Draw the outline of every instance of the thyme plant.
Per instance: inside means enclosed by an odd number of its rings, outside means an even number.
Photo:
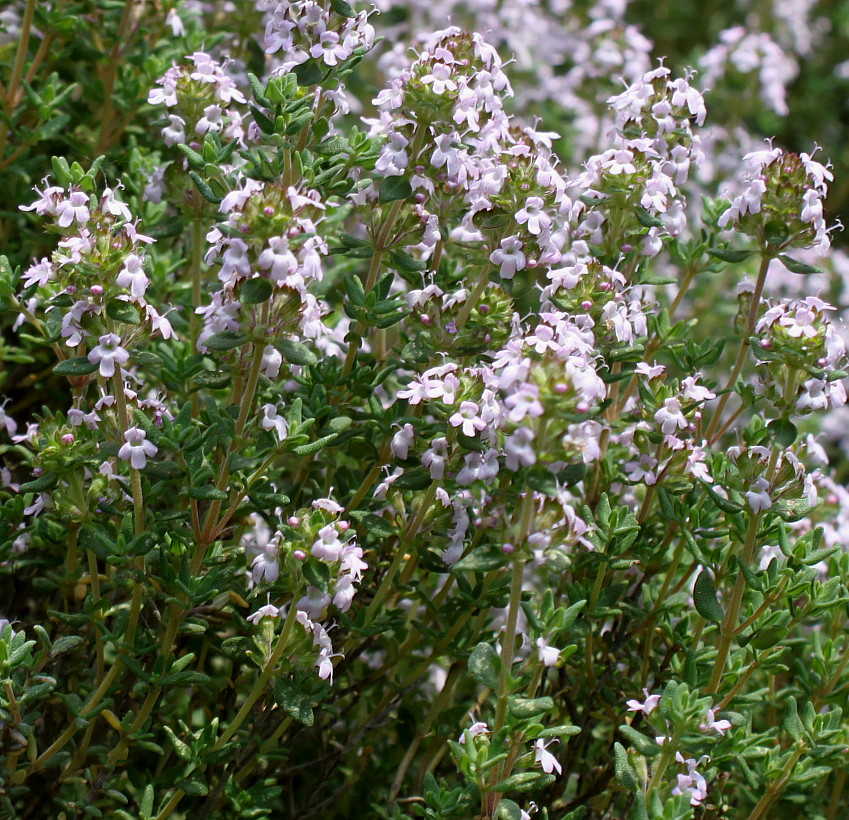
[[[0,257],[7,403],[1,410],[0,816],[11,818],[449,818],[453,820],[767,818],[791,810],[830,820],[846,816],[848,498],[833,421],[845,403],[846,347],[831,296],[836,275],[823,205],[833,173],[817,156],[763,142],[718,175],[704,133],[711,118],[696,75],[649,63],[606,94],[590,152],[559,156],[545,123],[512,115],[511,65],[484,34],[452,26],[423,37],[371,95],[381,19],[342,0],[260,1],[239,25],[228,27],[200,5],[125,3],[113,56],[138,69],[124,97],[111,90],[131,68],[105,67],[101,136],[84,156],[26,154],[45,178],[16,209],[27,227],[16,253]],[[46,55],[29,47],[34,15],[62,12],[26,2],[0,132],[0,163],[52,138],[42,130],[3,153],[18,122],[17,88],[50,102],[29,84]],[[142,34],[148,13],[174,37]],[[124,156],[108,154],[126,136]]]

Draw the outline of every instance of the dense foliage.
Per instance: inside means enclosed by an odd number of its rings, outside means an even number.
[[[849,493],[844,487],[847,356],[841,319],[849,262],[826,220],[828,185],[847,191],[841,118],[847,12],[801,2],[693,7],[615,3],[396,3],[352,7],[346,0],[238,3],[27,0],[0,11],[0,115],[2,356],[0,426],[0,817],[229,818],[665,818],[845,817]]]

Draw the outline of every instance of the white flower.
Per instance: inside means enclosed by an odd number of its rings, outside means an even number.
[[[534,742],[535,752],[535,764],[539,764],[545,773],[549,774],[556,769],[558,774],[562,774],[562,767],[558,760],[550,753],[546,749],[546,744],[543,739],[539,739]],[[556,738],[548,743],[556,742]]]
[[[654,414],[654,419],[661,427],[663,434],[674,434],[677,429],[686,429],[687,425],[687,421],[682,412],[680,402],[677,398],[669,398],[664,401],[664,405]]]
[[[648,689],[643,688],[643,692],[645,699],[643,702],[633,699],[625,701],[629,711],[641,711],[648,716],[657,706],[662,696],[659,694],[649,694]]]
[[[532,235],[537,236],[546,228],[551,224],[551,218],[542,210],[544,203],[542,198],[536,196],[527,198],[524,207],[516,213],[515,218],[518,224],[523,224],[527,223],[527,229]]]
[[[425,85],[430,85],[434,94],[441,95],[447,90],[453,91],[457,89],[456,83],[450,79],[451,71],[450,67],[442,63],[435,63],[432,68],[430,74],[425,74],[420,78],[420,82]]]
[[[548,644],[544,638],[540,637],[536,642],[538,654],[538,660],[546,667],[556,666],[560,657],[560,650]]]
[[[119,450],[118,456],[123,460],[129,461],[132,468],[138,470],[144,469],[148,458],[156,455],[158,448],[151,442],[146,440],[146,433],[142,428],[132,427],[125,432],[124,437],[126,442]]]
[[[268,239],[269,247],[262,251],[257,261],[259,268],[270,269],[272,279],[276,284],[298,268],[298,262],[295,256],[289,248],[288,240],[284,237],[279,236]]]
[[[709,758],[703,757],[698,761],[691,759],[684,759],[680,752],[676,752],[676,760],[689,768],[687,774],[677,774],[677,784],[672,790],[672,795],[690,794],[690,806],[698,806],[707,797],[707,784],[705,779],[695,768]]]
[[[709,731],[714,730],[719,734],[724,736],[726,731],[732,727],[731,722],[725,719],[717,720],[715,718],[715,709],[711,708],[707,710],[705,722],[698,727],[703,731]]]
[[[270,404],[266,404],[261,407],[263,417],[260,422],[260,426],[265,430],[275,430],[279,440],[282,441],[287,437],[288,431],[287,423],[285,419],[277,413],[277,406]]]
[[[94,364],[99,364],[99,374],[105,378],[110,378],[116,373],[116,362],[119,366],[126,363],[129,358],[129,352],[120,346],[121,339],[117,334],[109,333],[99,337],[99,344],[92,349],[88,355],[89,361]]]
[[[769,482],[761,475],[752,485],[752,489],[744,494],[753,512],[757,514],[772,507],[772,501],[768,493],[769,487]]]
[[[396,432],[392,438],[390,445],[390,450],[393,456],[401,460],[406,460],[408,456],[409,447],[413,440],[414,436],[414,429],[411,423],[406,423],[403,427]]]
[[[262,618],[267,617],[280,618],[280,609],[270,604],[262,606],[262,607],[252,614],[248,616],[247,620],[255,624],[258,624]]]
[[[459,410],[449,418],[449,423],[455,427],[462,427],[463,434],[468,437],[474,437],[478,431],[485,429],[487,425],[480,417],[479,412],[479,408],[476,403],[468,401],[463,401],[460,405]]]
[[[322,560],[333,562],[340,560],[344,547],[342,542],[336,529],[332,524],[329,524],[319,530],[317,539],[312,546],[311,551],[312,555]]]
[[[499,248],[491,253],[490,259],[492,263],[500,266],[499,273],[503,279],[513,279],[516,273],[526,267],[526,258],[521,250],[523,243],[515,235],[502,240]]]
[[[656,364],[650,365],[644,362],[641,362],[636,365],[635,369],[635,373],[645,376],[650,379],[658,378],[663,375],[666,369],[665,366]]]
[[[479,735],[490,734],[490,730],[485,722],[475,721],[469,728],[463,731],[459,738],[459,743],[464,744],[467,736],[473,739]]]
[[[646,485],[652,485],[656,483],[657,477],[655,470],[658,464],[658,460],[647,454],[641,454],[637,461],[630,461],[625,464],[625,471],[629,480],[636,482],[645,481]]]
[[[128,289],[132,297],[137,300],[142,300],[149,284],[149,280],[143,269],[143,262],[142,258],[135,254],[130,254],[124,260],[124,266],[116,278],[116,282],[120,287]]]
[[[78,223],[86,223],[90,218],[90,214],[88,206],[89,202],[89,198],[83,191],[73,191],[68,200],[63,200],[56,205],[56,214],[59,216],[58,225],[64,228],[68,227],[75,221]]]
[[[330,595],[313,586],[308,586],[306,593],[296,604],[297,610],[303,612],[312,620],[316,620],[322,616],[331,600]]]
[[[445,464],[448,454],[447,438],[440,437],[433,440],[430,447],[424,453],[421,460],[423,466],[429,468],[431,479],[436,480],[440,480],[444,478],[445,470]]]

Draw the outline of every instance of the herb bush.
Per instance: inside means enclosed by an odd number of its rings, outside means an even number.
[[[844,11],[775,2],[752,10],[723,3],[690,40],[656,23],[669,66],[655,60],[640,4],[380,4],[381,15],[341,0],[237,4],[24,1],[2,11],[0,101],[2,376],[0,504],[0,818],[490,818],[769,818],[793,811],[831,820],[847,816],[847,624],[846,355],[841,318],[848,258],[832,244],[824,203],[834,172],[812,145],[840,133],[840,108],[822,106],[802,131],[794,116],[841,88]],[[791,84],[814,49],[823,84]]]

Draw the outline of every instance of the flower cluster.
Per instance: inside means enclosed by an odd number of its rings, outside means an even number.
[[[743,190],[720,216],[718,223],[720,227],[732,226],[755,239],[762,246],[769,246],[777,251],[792,248],[814,247],[820,255],[826,254],[831,244],[825,222],[822,204],[833,176],[827,168],[807,154],[795,155],[776,147],[749,153],[743,157],[743,162],[748,171]]]
[[[148,104],[156,106],[165,105],[167,112],[167,123],[160,132],[166,146],[196,142],[209,132],[220,132],[223,137],[241,142],[244,136],[241,112],[232,103],[246,103],[245,98],[226,68],[206,52],[197,51],[187,57],[192,66],[174,65],[156,82],[158,87],[151,90],[148,96]]]

